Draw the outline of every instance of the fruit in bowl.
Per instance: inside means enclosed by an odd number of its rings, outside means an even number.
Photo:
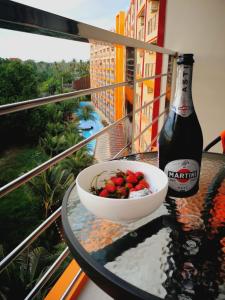
[[[148,215],[157,209],[163,202],[166,196],[168,185],[168,178],[160,169],[147,163],[135,161],[121,160],[114,160],[93,165],[81,171],[77,177],[76,182],[78,194],[83,205],[96,216],[116,221],[124,222],[136,220]],[[143,190],[148,190],[145,194],[143,194]]]
[[[116,198],[120,199],[129,198],[135,198],[147,195],[151,193],[150,184],[146,181],[144,177],[144,173],[139,171],[133,172],[130,170],[123,171],[119,169],[117,171],[112,173],[110,178],[106,179],[101,183],[99,185],[99,178],[105,171],[98,174],[93,178],[90,190],[90,192],[97,196],[111,198]]]

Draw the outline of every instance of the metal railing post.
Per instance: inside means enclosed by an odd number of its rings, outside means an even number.
[[[132,126],[132,153],[135,153],[135,121],[137,107],[136,96],[136,87],[137,83],[136,81],[137,73],[136,75],[137,58],[137,48],[135,48],[134,51],[134,70],[133,87],[133,109]]]

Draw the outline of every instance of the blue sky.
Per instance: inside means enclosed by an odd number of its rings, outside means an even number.
[[[68,61],[74,58],[77,59],[89,59],[89,44],[82,43],[54,38],[42,36],[2,29],[0,29],[0,57],[8,58],[11,57],[17,57],[23,59],[33,59],[37,61],[41,60],[50,62],[55,61],[64,60]],[[130,0],[18,0],[18,2],[41,9],[60,15],[89,24],[106,29],[111,29],[115,27],[115,16],[118,11],[121,10],[127,11]]]

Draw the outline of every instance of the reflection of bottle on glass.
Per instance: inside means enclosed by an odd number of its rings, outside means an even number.
[[[175,97],[169,113],[159,137],[159,166],[167,175],[169,179],[169,195],[177,197],[186,197],[195,194],[198,190],[199,179],[203,142],[202,131],[193,105],[191,88],[192,80],[193,54],[184,54],[179,56],[177,62],[178,68]]]
[[[179,230],[172,230],[170,236],[171,240],[170,251],[170,255],[168,258],[168,264],[167,277],[163,285],[167,293],[165,300],[171,300],[175,299],[184,300],[198,300],[202,299],[207,300],[212,300],[217,299],[219,292],[217,279],[218,265],[215,250],[215,248],[208,247],[205,235],[203,231],[183,232]]]

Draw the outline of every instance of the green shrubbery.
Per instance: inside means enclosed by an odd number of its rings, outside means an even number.
[[[67,101],[45,105],[41,107],[7,115],[0,118],[1,153],[0,168],[5,171],[0,173],[0,186],[5,184],[82,140],[78,124],[78,117],[74,118],[74,113],[79,107],[79,99],[74,99]],[[0,212],[0,234],[2,247],[1,256],[9,252],[31,232],[39,224],[56,209],[60,206],[64,193],[81,169],[91,164],[93,159],[88,152],[86,146],[64,160],[1,199]],[[0,59],[0,105],[13,102],[26,100],[45,95],[63,92],[62,80],[67,83],[79,75],[87,75],[89,64],[84,62],[78,62],[48,64],[43,62],[37,63],[31,61],[23,62],[19,60],[6,60]],[[23,297],[35,283],[43,272],[46,266],[52,262],[54,254],[61,243],[61,225],[55,222],[48,231],[8,268],[7,272],[3,272],[0,276],[0,296],[9,299]],[[92,110],[82,109],[79,115],[85,120],[93,118]],[[28,262],[30,271],[26,268]]]

